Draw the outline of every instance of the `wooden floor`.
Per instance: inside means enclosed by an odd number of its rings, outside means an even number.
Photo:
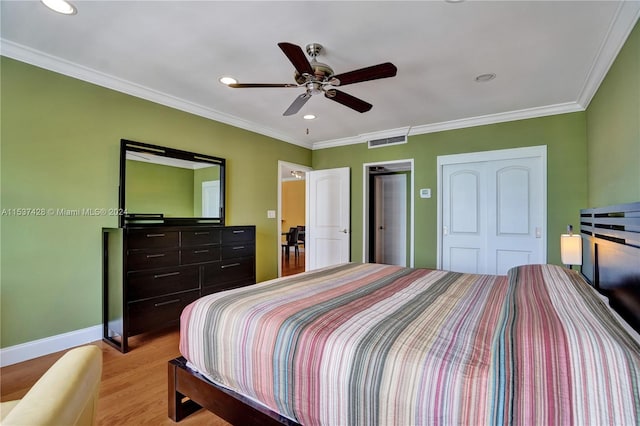
[[[132,351],[123,354],[101,341],[91,343],[103,349],[103,370],[98,411],[98,425],[110,426],[121,425],[176,425],[167,415],[168,404],[167,387],[167,362],[178,356],[179,333],[177,329],[148,334],[135,337],[129,340]],[[63,355],[64,351],[9,366],[0,369],[0,400],[5,401],[21,398],[45,371],[58,359]],[[198,425],[215,426],[229,425],[228,423],[205,410],[201,410],[177,424],[188,426]]]
[[[181,355],[178,348],[179,342],[179,331],[175,329],[166,331],[135,336],[129,340],[130,352],[123,354],[102,341],[92,342],[103,350],[103,373],[100,392],[98,415],[98,425],[110,426],[133,425],[177,425],[167,415],[167,361]],[[46,370],[66,352],[64,351],[5,367],[0,369],[0,401],[20,399]],[[180,422],[179,425],[225,426],[229,424],[206,410],[201,410]],[[282,275],[286,276],[304,272],[305,266],[304,250],[297,259],[292,251],[288,261],[283,255],[282,266]]]
[[[305,256],[304,249],[301,249],[297,258],[296,257],[292,248],[289,259],[287,259],[283,252],[282,259],[282,276],[287,276],[297,274],[305,271]]]

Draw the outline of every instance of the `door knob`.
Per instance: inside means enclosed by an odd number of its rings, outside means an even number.
[[[345,229],[340,232],[347,234],[349,232],[347,231],[349,230]]]

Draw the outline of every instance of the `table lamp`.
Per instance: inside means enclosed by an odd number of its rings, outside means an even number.
[[[561,235],[561,257],[562,263],[566,265],[570,270],[573,265],[582,265],[582,237],[578,234],[573,234],[573,229],[572,225],[568,225],[567,229],[568,233]]]

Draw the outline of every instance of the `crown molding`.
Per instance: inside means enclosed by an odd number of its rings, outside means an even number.
[[[5,39],[0,38],[0,55],[7,57],[74,78],[123,93],[186,112],[270,137],[289,143],[310,149],[310,143],[295,140],[268,127],[258,125],[235,116],[218,111],[126,80],[77,64]]]
[[[403,128],[363,134],[353,137],[317,142],[313,144],[313,150],[323,149],[366,142],[370,140],[402,135],[413,136],[417,135],[479,126],[546,116],[560,114],[584,111],[584,108],[579,104],[575,102],[569,102],[567,103],[526,109],[448,121]]]
[[[547,106],[524,109],[461,119],[412,127],[408,135],[409,136],[473,127],[527,119],[553,115],[584,111],[584,107],[575,102],[566,103]]]
[[[602,43],[576,101],[558,104],[461,119],[437,123],[427,124],[411,127],[406,135],[410,136],[485,125],[574,112],[585,111],[604,79],[635,25],[640,18],[640,1],[634,0],[627,0],[620,4],[610,25],[606,36]],[[317,142],[313,144],[312,150],[322,149],[353,144],[363,143],[371,139],[387,138],[389,131],[384,131],[365,134],[352,137]],[[398,133],[393,136],[402,134]]]
[[[312,143],[293,139],[266,126],[261,126],[238,117],[215,110],[118,78],[7,40],[0,38],[0,54],[24,62],[65,75],[153,102],[260,134],[309,149],[315,150],[364,143],[370,140],[405,134],[410,136],[532,118],[551,115],[583,111],[587,108],[640,16],[640,1],[630,0],[621,2],[609,27],[608,32],[594,60],[584,84],[576,101],[553,105],[532,108],[416,126],[362,134],[351,137],[322,141]]]
[[[581,105],[586,109],[589,105],[603,81],[632,30],[640,17],[640,1],[625,1],[620,4],[612,21],[609,27],[607,35],[603,41],[591,67],[584,85],[578,97],[577,103]]]

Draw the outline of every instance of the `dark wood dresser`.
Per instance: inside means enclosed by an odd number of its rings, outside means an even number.
[[[209,225],[177,226],[154,226],[137,225],[121,228],[103,228],[103,340],[123,352],[129,351],[128,338],[134,335],[179,324],[179,318],[184,307],[201,296],[228,289],[255,284],[255,226],[213,226]]]

